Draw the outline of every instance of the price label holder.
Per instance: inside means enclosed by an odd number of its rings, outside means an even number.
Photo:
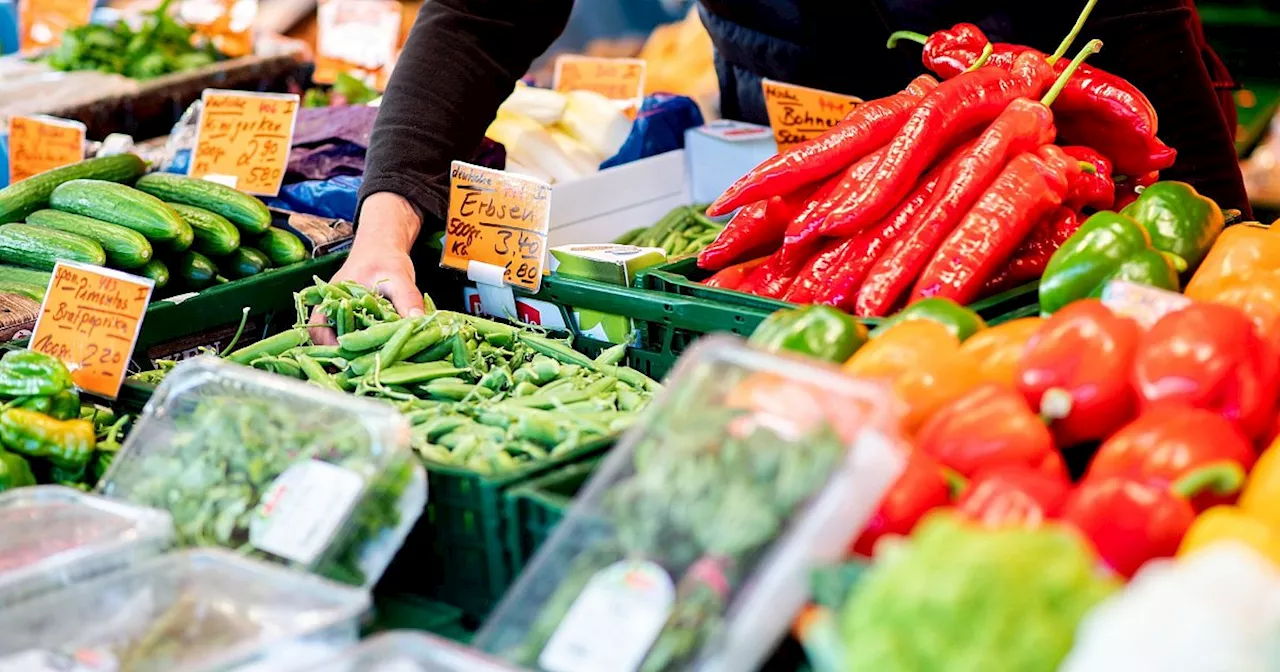
[[[856,97],[764,79],[762,84],[767,113],[779,151],[818,136],[835,126],[863,101]]]
[[[207,89],[202,94],[202,110],[189,175],[229,185],[249,194],[274,197],[278,195],[284,176],[294,133],[299,97],[295,94],[279,94]]]
[[[581,90],[593,91],[610,99],[626,103],[630,111],[638,110],[643,100],[646,63],[643,59],[593,57],[574,55],[563,55],[556,59],[552,89],[562,92]]]
[[[153,290],[154,281],[105,268],[70,262],[60,261],[56,265],[29,345],[30,349],[53,356],[66,364],[77,386],[82,390],[113,399],[117,396],[136,344],[141,324]]]
[[[1104,287],[1101,297],[1102,303],[1114,313],[1134,319],[1145,329],[1149,329],[1165,315],[1182,310],[1192,303],[1191,299],[1179,293],[1121,280],[1113,280]]]
[[[46,116],[14,116],[9,119],[8,129],[10,185],[44,171],[78,162],[84,159],[86,128],[83,123]]]
[[[317,8],[317,29],[316,68],[313,78],[317,83],[333,84],[340,73],[347,72],[379,90],[384,90],[395,62],[400,43],[402,16],[399,0],[321,0]]]
[[[17,0],[19,51],[26,53],[43,49],[59,44],[66,30],[88,24],[96,3],[92,0]]]
[[[451,167],[451,186],[449,208],[441,265],[466,272],[469,279],[476,282],[484,311],[492,315],[516,317],[516,310],[511,286],[519,286],[533,292],[539,291],[546,262],[551,186],[537,179],[474,165],[454,160]]]

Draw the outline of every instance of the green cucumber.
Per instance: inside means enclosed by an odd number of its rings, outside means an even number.
[[[112,266],[123,269],[136,269],[150,261],[153,255],[153,248],[144,236],[136,231],[122,226],[79,215],[52,210],[38,210],[27,217],[27,224],[54,229],[87,237],[99,243],[105,251],[108,263]]]
[[[161,247],[172,250],[189,247],[193,238],[191,229],[174,210],[158,199],[124,185],[97,180],[81,180],[67,182],[55,188],[50,198],[52,209],[93,218],[133,229]]]
[[[251,235],[259,235],[267,230],[271,222],[271,213],[264,204],[256,198],[236,190],[210,181],[165,173],[153,173],[138,180],[136,188],[170,203],[177,203],[198,207],[223,216],[245,233]]]
[[[218,269],[210,259],[195,251],[188,251],[177,259],[173,264],[172,272],[185,288],[192,290],[199,290],[209,287],[217,281]]]
[[[47,287],[52,278],[52,273],[45,271],[6,265],[0,265],[0,280],[19,282]]]
[[[137,274],[152,280],[156,289],[164,288],[170,282],[170,272],[167,266],[161,261],[157,259],[153,259],[142,267],[137,270]]]
[[[271,267],[270,259],[261,251],[251,248],[240,247],[222,262],[222,269],[225,276],[231,279],[238,279],[258,274]]]
[[[281,228],[271,227],[261,238],[256,241],[254,247],[264,253],[270,260],[273,265],[279,267],[301,262],[307,258],[307,249],[301,238],[294,234]]]
[[[145,163],[137,156],[129,154],[90,159],[47,171],[0,189],[0,224],[22,221],[31,212],[48,207],[50,195],[57,186],[74,179],[95,179],[116,182],[131,182],[145,173]]]
[[[193,229],[195,239],[193,245],[194,250],[209,256],[222,256],[232,253],[239,247],[241,239],[240,231],[225,217],[201,208],[178,203],[168,203]]]
[[[59,260],[74,261],[101,266],[106,262],[106,255],[101,245],[87,237],[58,230],[17,223],[0,225],[0,262],[51,271]]]
[[[7,294],[14,294],[26,297],[38,302],[42,302],[47,290],[47,285],[38,285],[26,282],[0,279],[0,293]]]

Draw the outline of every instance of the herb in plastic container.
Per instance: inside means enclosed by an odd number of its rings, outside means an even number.
[[[283,563],[353,585],[371,586],[381,574],[426,504],[426,475],[409,448],[408,423],[390,405],[355,398],[211,358],[201,358],[178,365],[157,390],[99,487],[106,496],[167,510],[173,517],[178,543],[185,546],[218,546]]]
[[[526,667],[551,672],[598,670],[748,670],[761,664],[806,599],[809,569],[838,559],[903,466],[894,441],[895,409],[885,388],[847,378],[832,369],[747,349],[739,339],[724,336],[702,339],[682,360],[666,389],[606,459],[556,531],[477,637],[477,647]]]

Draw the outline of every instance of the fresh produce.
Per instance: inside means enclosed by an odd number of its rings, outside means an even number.
[[[106,255],[101,245],[87,237],[54,229],[17,223],[0,225],[0,262],[48,271],[53,269],[57,261],[66,260],[97,265],[106,263]]]
[[[149,241],[143,235],[132,229],[79,215],[47,209],[37,211],[27,216],[26,224],[49,228],[86,237],[96,242],[103,248],[107,263],[120,269],[135,269],[145,265],[152,259],[153,249]]]
[[[750,344],[768,352],[791,352],[838,364],[848,360],[867,340],[867,329],[853,317],[827,306],[806,306],[797,308],[780,310],[772,314],[755,329],[750,338]]]
[[[297,235],[277,227],[270,227],[254,244],[254,248],[264,253],[268,258],[272,266],[281,267],[304,261],[309,256],[305,245]]]
[[[1229,227],[1223,231],[1186,287],[1186,296],[1194,300],[1231,306],[1240,310],[1250,318],[1257,332],[1275,348],[1280,348],[1280,265],[1272,261],[1280,257],[1280,238],[1272,228],[1252,223],[1247,223]]]
[[[651,227],[631,231],[614,241],[619,244],[628,244],[643,247],[657,247],[665,250],[668,260],[699,253],[707,245],[714,241],[724,227],[706,218],[698,208],[693,206],[682,206],[673,210]]]
[[[1053,672],[1069,652],[1078,622],[1099,602],[1117,588],[1114,583],[1094,570],[1095,558],[1075,533],[1051,524],[1032,531],[1015,527],[987,530],[940,513],[926,519],[909,542],[889,560],[870,567],[841,611],[841,626],[846,654],[843,670],[886,672],[953,669],[1042,671]]]
[[[178,203],[168,204],[191,228],[194,236],[192,244],[194,251],[206,255],[221,256],[233,253],[240,245],[241,238],[240,233],[226,218],[203,209]]]
[[[57,420],[39,412],[22,408],[11,408],[0,413],[0,442],[8,449],[29,458],[43,458],[48,460],[57,468],[70,471],[82,470],[93,456],[95,444],[95,431],[92,422],[79,418],[64,420]]]
[[[195,251],[187,251],[172,262],[172,274],[183,288],[192,291],[197,291],[211,286],[216,283],[219,278],[217,266],[205,256]]]
[[[0,491],[37,484],[36,479],[27,460],[21,456],[4,450],[0,450]]]
[[[48,207],[50,195],[56,187],[66,182],[77,179],[88,179],[118,182],[130,182],[142,175],[146,167],[144,162],[132,153],[94,158],[47,171],[10,185],[0,190],[0,224],[22,221],[30,213]]]
[[[259,274],[271,267],[270,259],[264,253],[252,248],[241,247],[237,249],[228,257],[221,261],[221,269],[227,278],[234,279],[239,279]]]
[[[1153,184],[1145,188],[1135,201],[1122,209],[1119,213],[1140,223],[1148,232],[1156,249],[1181,258],[1189,270],[1195,270],[1225,227],[1223,213],[1214,201],[1201,195],[1191,186],[1182,182],[1167,181]]]
[[[1017,368],[1027,343],[1043,324],[1043,319],[1038,317],[1017,319],[977,332],[963,342],[960,349],[961,353],[975,361],[987,380],[1010,386],[1014,385]],[[922,301],[914,305],[923,305],[927,301]]]
[[[0,293],[23,296],[37,302],[42,302],[47,290],[47,285],[40,285],[19,281],[8,280],[0,279]]]
[[[1232,542],[1242,544],[1255,550],[1275,566],[1280,568],[1280,508],[1276,507],[1280,499],[1280,452],[1274,444],[1263,452],[1250,472],[1235,506],[1217,506],[1202,513],[1187,531],[1177,552],[1179,557],[1195,554],[1203,548],[1217,546],[1224,542]]]
[[[260,200],[236,190],[210,181],[165,173],[151,173],[140,178],[135,185],[136,189],[168,203],[177,203],[204,209],[222,216],[239,228],[242,234],[253,236],[264,234],[271,225],[271,213]]]
[[[138,275],[151,279],[155,284],[155,289],[161,289],[168,285],[170,278],[170,273],[168,268],[162,261],[154,259],[136,271]]]
[[[124,185],[98,180],[77,179],[62,184],[55,188],[50,198],[50,206],[56,210],[93,218],[133,229],[167,250],[179,252],[189,247],[193,239],[192,229],[173,209],[154,197]]]
[[[904,470],[880,502],[877,509],[852,546],[851,553],[869,558],[874,554],[877,541],[886,536],[908,536],[928,512],[949,505],[953,499],[960,479],[949,478],[941,465],[923,451],[913,449],[908,455]]]
[[[872,339],[902,322],[913,320],[930,320],[943,325],[958,339],[963,342],[980,333],[987,328],[985,321],[975,312],[946,298],[936,297],[913,303],[882,322],[871,333]]]
[[[169,14],[170,0],[165,0],[156,9],[144,13],[140,25],[135,29],[129,21],[120,20],[111,25],[91,24],[66,29],[58,46],[42,59],[56,70],[67,71],[90,70],[118,74],[137,79],[148,79],[210,65],[221,57],[212,45],[197,39],[193,30],[175,21]]]
[[[935,410],[915,435],[916,448],[932,457],[940,464],[966,478],[975,478],[981,471],[998,466],[1018,466],[1041,472],[1066,482],[1066,473],[1062,460],[1053,443],[1053,438],[1041,419],[1028,407],[1023,397],[1011,388],[989,382],[972,389]]]
[[[983,469],[973,478],[955,505],[960,515],[982,526],[995,529],[1012,526],[1034,529],[1042,526],[1046,521],[1058,518],[1069,492],[1070,485],[1062,474],[1050,474],[1041,469],[1017,465],[1000,465]]]
[[[517,84],[516,88],[499,109],[498,114],[486,132],[486,136],[504,145],[507,152],[508,170],[531,175],[552,183],[572,181],[596,172],[602,162],[616,154],[628,137],[633,124],[617,104],[600,94],[588,91],[572,91],[565,93]]]
[[[380,93],[358,78],[354,77],[346,72],[339,72],[334,83],[328,91],[320,88],[308,88],[304,94],[302,106],[309,108],[319,108],[333,106],[356,105],[365,105],[379,97]]]

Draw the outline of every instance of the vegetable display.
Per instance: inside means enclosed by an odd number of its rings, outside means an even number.
[[[213,46],[196,39],[195,31],[175,21],[169,14],[170,0],[165,0],[156,8],[143,14],[140,26],[135,29],[129,22],[121,20],[111,25],[88,24],[67,29],[57,47],[42,59],[55,70],[66,71],[90,70],[118,74],[137,79],[148,79],[207,66],[219,60],[221,56]]]
[[[631,231],[612,241],[617,244],[628,244],[643,247],[657,247],[664,250],[669,260],[697,254],[717,237],[724,227],[706,217],[700,208],[693,206],[682,206],[674,209],[652,226]]]

